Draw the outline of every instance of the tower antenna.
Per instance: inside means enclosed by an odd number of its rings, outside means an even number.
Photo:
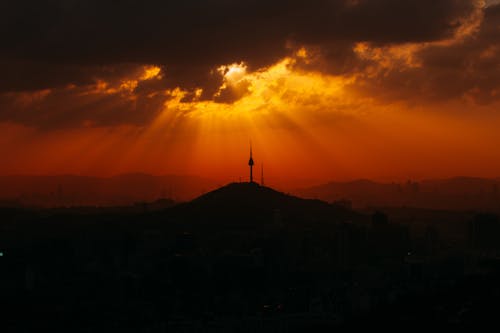
[[[250,168],[250,183],[253,183],[253,167],[254,163],[252,155],[252,145],[250,140],[250,156],[248,164]]]

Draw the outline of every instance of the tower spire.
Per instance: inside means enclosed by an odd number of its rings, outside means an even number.
[[[250,168],[250,183],[253,183],[253,167],[254,163],[252,155],[252,145],[250,141],[250,156],[248,164]]]

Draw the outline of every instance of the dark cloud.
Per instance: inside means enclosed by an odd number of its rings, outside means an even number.
[[[478,104],[486,104],[500,99],[500,47],[498,43],[500,36],[500,6],[491,6],[484,11],[484,17],[478,33],[452,43],[436,43],[423,47],[414,54],[415,60],[421,64],[417,67],[409,68],[403,65],[380,70],[379,75],[365,75],[352,87],[366,94],[371,94],[382,100],[404,100],[413,103],[425,104],[430,101],[440,101],[459,98],[469,99]],[[363,65],[357,64],[361,72],[369,66],[377,66],[376,61],[365,61]]]
[[[33,80],[41,88],[59,85],[61,81],[72,82],[87,82],[95,73],[76,68],[71,66],[98,66],[124,63],[157,64],[164,65],[172,79],[187,87],[208,83],[212,80],[206,76],[214,66],[245,60],[253,68],[266,66],[287,54],[289,42],[329,47],[334,41],[369,41],[379,43],[415,42],[440,39],[450,35],[456,26],[459,18],[467,15],[473,8],[471,1],[461,0],[312,0],[308,1],[288,0],[245,0],[185,0],[181,1],[139,0],[110,1],[100,0],[63,0],[41,1],[16,0],[2,2],[0,9],[0,51],[3,55],[3,61],[25,61],[32,66]],[[15,73],[7,73],[3,80],[15,82]],[[41,78],[48,67],[53,74]],[[25,87],[14,84],[12,89]],[[2,84],[4,91],[9,84]]]
[[[427,73],[429,85],[446,97],[462,96],[466,95],[481,104],[488,103],[494,100],[500,99],[500,46],[498,42],[500,37],[500,5],[486,9],[482,26],[479,34],[467,41],[447,47],[434,47],[424,50],[420,55],[423,61],[423,66]]]
[[[74,86],[53,90],[43,90],[35,92],[15,92],[0,94],[0,122],[4,121],[21,123],[26,125],[43,129],[95,126],[109,126],[127,124],[133,124],[139,126],[148,124],[164,108],[165,96],[159,93],[153,93],[150,87],[143,87],[140,83],[137,89],[143,93],[133,93],[127,90],[107,92],[98,90],[97,86]],[[108,88],[117,90],[116,86]]]

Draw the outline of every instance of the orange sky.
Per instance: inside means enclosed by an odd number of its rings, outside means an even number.
[[[305,180],[310,183],[361,178],[392,181],[465,175],[487,177],[500,177],[500,130],[500,87],[493,73],[498,73],[500,49],[494,43],[486,41],[478,46],[486,30],[484,5],[469,14],[450,36],[430,41],[394,43],[385,46],[356,40],[349,48],[356,63],[350,70],[327,70],[327,57],[320,47],[310,44],[288,44],[288,54],[264,66],[252,67],[244,59],[212,66],[211,75],[221,78],[212,98],[202,98],[203,86],[193,89],[161,85],[169,76],[169,65],[150,63],[130,64],[117,75],[95,78],[89,83],[4,92],[5,107],[13,111],[0,120],[0,174],[72,174],[105,176],[133,172],[157,174],[193,174],[224,181],[246,179],[249,142],[253,144],[256,167],[264,163],[267,184],[283,186]],[[450,68],[435,62],[451,58],[456,51],[471,59],[464,67]],[[493,24],[495,35],[499,28]]]
[[[174,97],[165,102],[163,109],[152,122],[144,126],[121,125],[117,126],[95,127],[85,124],[78,128],[44,131],[6,122],[1,125],[0,154],[7,157],[0,166],[1,174],[76,174],[105,176],[131,172],[142,172],[156,174],[194,174],[225,181],[236,180],[247,177],[248,142],[252,140],[257,167],[264,163],[267,182],[281,184],[289,180],[308,180],[321,181],[363,178],[398,180],[466,175],[496,177],[500,175],[500,149],[498,151],[500,115],[496,114],[498,103],[479,107],[465,100],[430,103],[424,106],[409,106],[402,102],[382,103],[371,96],[362,96],[349,90],[351,79],[304,72],[296,72],[288,68],[290,59],[286,59],[272,67],[255,73],[245,73],[244,66],[232,65],[226,75],[226,85],[248,85],[251,92],[232,104],[221,104],[210,101],[181,102],[182,90],[157,92]],[[128,92],[128,85],[147,76],[152,70],[145,67],[144,76],[133,78],[114,88],[100,82],[88,94],[122,94],[120,98],[127,99],[134,98],[133,93]]]

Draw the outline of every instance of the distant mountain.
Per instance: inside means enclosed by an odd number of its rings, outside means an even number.
[[[170,213],[173,217],[182,219],[188,222],[194,222],[198,224],[205,224],[211,227],[218,224],[254,227],[260,225],[280,225],[285,224],[289,226],[298,223],[330,223],[360,219],[361,215],[341,206],[329,204],[321,200],[304,199],[282,193],[255,183],[233,183],[208,193],[190,202],[179,205],[170,209]]]
[[[461,210],[487,210],[500,211],[500,180],[468,177],[457,177],[446,179],[425,180],[418,182],[409,181],[402,183],[379,183],[368,180],[359,180],[348,182],[332,182],[322,185],[293,191],[296,195],[307,198],[315,198],[331,202],[342,200],[349,200],[354,207],[360,208],[370,206],[409,206],[425,208]]]
[[[138,173],[134,174],[125,174],[107,178],[69,175],[49,176],[26,176],[22,175],[12,176],[0,176],[0,201],[15,201],[21,204],[42,206],[47,207],[81,205],[102,205],[106,206],[121,205],[130,205],[139,202],[152,202],[162,198],[167,198],[182,201],[190,200],[216,187],[216,182],[211,180],[193,176],[178,176],[174,175],[158,176]]]
[[[391,184],[378,183],[370,180],[362,179],[346,182],[331,182],[326,184],[304,189],[298,191],[301,195],[310,196],[321,198],[327,196],[331,197],[327,200],[337,200],[346,195],[357,195],[361,194],[366,195],[371,195],[388,194],[398,190],[398,184],[393,183]]]
[[[500,186],[500,179],[490,179],[470,177],[453,177],[455,178],[431,180],[425,180],[421,182],[422,190],[431,191],[438,191],[442,193],[457,194],[469,194],[473,195],[478,194],[498,191],[498,187]]]

